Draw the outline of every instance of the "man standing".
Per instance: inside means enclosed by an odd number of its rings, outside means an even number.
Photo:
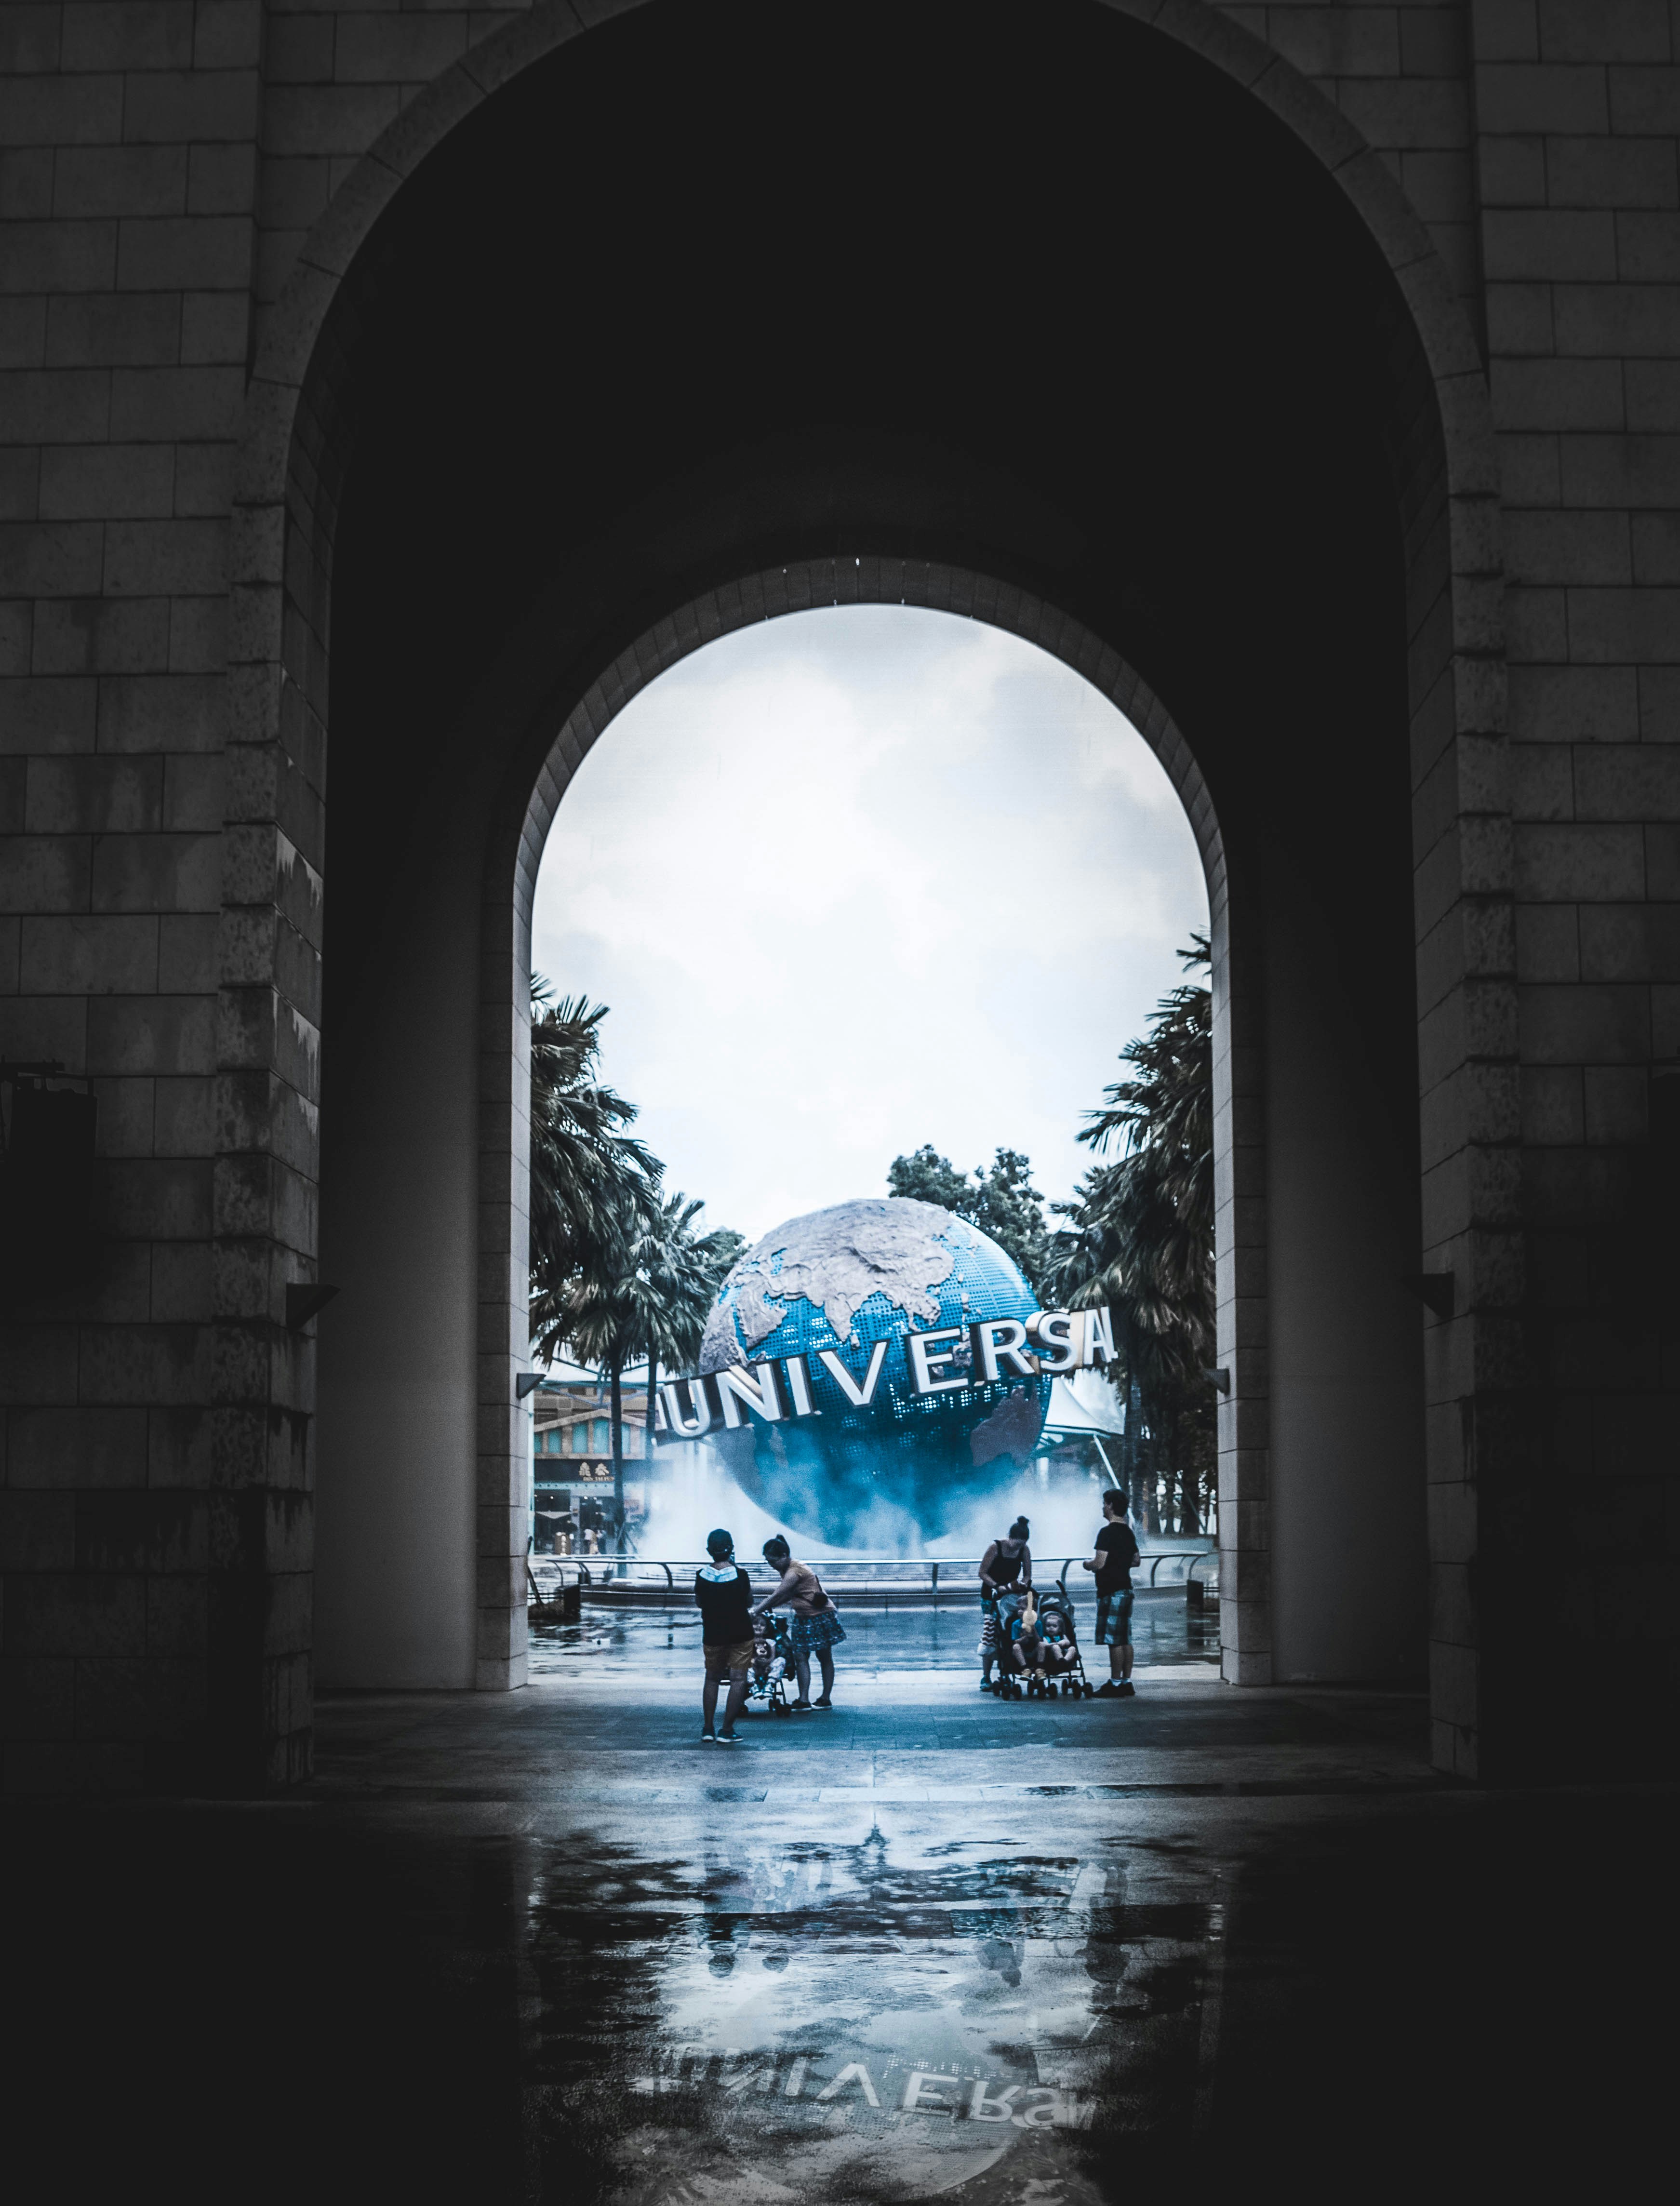
[[[1105,1523],[1096,1538],[1093,1554],[1082,1563],[1083,1569],[1094,1572],[1097,1597],[1097,1643],[1108,1647],[1111,1676],[1098,1690],[1098,1696],[1135,1696],[1131,1678],[1133,1661],[1130,1623],[1134,1599],[1129,1574],[1139,1560],[1139,1548],[1125,1516],[1126,1504],[1124,1494],[1112,1487],[1103,1494]]]
[[[736,1744],[735,1725],[746,1700],[754,1649],[749,1575],[735,1561],[732,1535],[721,1528],[708,1534],[706,1547],[712,1561],[696,1573],[695,1597],[701,1612],[705,1673],[701,1743]],[[723,1726],[714,1735],[714,1717],[719,1685],[726,1676],[730,1683]]]

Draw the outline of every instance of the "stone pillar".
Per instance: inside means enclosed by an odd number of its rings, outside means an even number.
[[[1510,1283],[1499,1409],[1463,1429],[1482,1494],[1478,1581],[1488,1720],[1512,1762],[1543,1750],[1572,1695],[1597,1737],[1658,1722],[1676,1631],[1665,1555],[1674,1493],[1672,1304],[1653,1257],[1672,1215],[1665,1140],[1651,1104],[1680,1053],[1680,554],[1672,511],[1680,497],[1680,189],[1674,146],[1680,115],[1672,13],[1660,5],[1473,5],[1478,177],[1492,403],[1503,465],[1504,544],[1509,587],[1515,990],[1499,1011],[1520,1036],[1520,1132],[1496,1201],[1527,1225],[1528,1273]],[[1540,1654],[1532,1622],[1534,1587],[1549,1589],[1559,1656]]]

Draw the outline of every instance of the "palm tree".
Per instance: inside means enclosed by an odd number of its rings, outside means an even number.
[[[649,1204],[632,1192],[607,1213],[568,1291],[560,1328],[581,1361],[605,1372],[610,1387],[616,1540],[623,1552],[624,1522],[622,1373],[626,1365],[644,1352],[648,1359],[645,1446],[652,1450],[659,1363],[693,1362],[721,1279],[742,1238],[724,1232],[697,1237],[692,1223],[704,1205],[679,1193]]]
[[[637,1116],[635,1106],[594,1078],[605,1005],[590,1005],[581,996],[553,1001],[551,986],[538,974],[532,980],[531,1065],[530,1321],[534,1352],[547,1361],[569,1337],[570,1294],[588,1266],[598,1271],[627,1210],[645,1215],[658,1207],[662,1164],[624,1130]]]
[[[1142,1076],[1111,1085],[1079,1138],[1100,1150],[1118,1136],[1128,1152],[1115,1162],[1093,1167],[1070,1203],[1054,1206],[1071,1224],[1056,1237],[1051,1283],[1072,1306],[1109,1305],[1123,1351],[1128,1398],[1126,1454],[1134,1502],[1143,1501],[1147,1528],[1157,1530],[1154,1475],[1144,1478],[1143,1429],[1147,1427],[1152,1456],[1165,1443],[1167,1482],[1178,1476],[1182,1529],[1199,1529],[1200,1459],[1212,1454],[1212,1418],[1203,1373],[1214,1344],[1213,1209],[1211,995],[1206,987],[1185,983],[1161,1000],[1147,1035],[1129,1044],[1121,1057]],[[1209,963],[1208,940],[1198,933],[1181,956],[1189,967]]]
[[[599,1205],[591,1239],[584,1249],[553,1328],[554,1337],[569,1345],[579,1362],[605,1373],[609,1380],[616,1545],[622,1553],[624,1523],[621,1375],[638,1347],[637,1313],[632,1286],[639,1249],[646,1229],[648,1210],[636,1190],[625,1189],[616,1201]]]
[[[1137,1067],[1141,1078],[1113,1084],[1105,1090],[1105,1107],[1087,1115],[1091,1122],[1077,1138],[1100,1151],[1117,1136],[1131,1151],[1152,1153],[1163,1191],[1174,1207],[1183,1234],[1168,1262],[1179,1292],[1194,1293],[1211,1259],[1214,1209],[1211,991],[1202,985],[1182,984],[1160,1000],[1148,1034],[1129,1044],[1121,1059]],[[1211,964],[1206,935],[1193,932],[1190,947],[1178,953],[1188,968]]]
[[[637,1108],[594,1078],[605,1008],[577,997],[554,1001],[549,983],[533,975],[530,1322],[534,1352],[547,1362],[563,1346],[609,1377],[616,1530],[622,1553],[624,1521],[622,1374],[626,1364],[645,1351],[649,1359],[646,1440],[652,1446],[658,1362],[694,1361],[716,1291],[745,1242],[725,1229],[699,1237],[692,1229],[701,1202],[660,1192],[664,1165],[626,1131]]]

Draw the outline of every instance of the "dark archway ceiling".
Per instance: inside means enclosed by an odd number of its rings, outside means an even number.
[[[659,617],[712,584],[791,558],[872,550],[950,559],[1038,590],[1115,643],[1162,695],[1200,757],[1223,821],[1309,873],[1352,990],[1399,1005],[1410,1050],[1411,953],[1403,577],[1397,504],[1386,454],[1396,307],[1387,271],[1337,188],[1255,102],[1170,41],[1094,6],[891,3],[835,11],[759,4],[650,6],[573,44],[516,80],[451,137],[397,199],[352,273],[335,337],[351,364],[343,405],[353,443],[334,569],[328,923],[343,970],[380,868],[370,859],[353,889],[336,856],[401,846],[402,797],[390,769],[447,759],[466,700],[539,599],[564,606],[551,641],[556,719],[604,663]]]

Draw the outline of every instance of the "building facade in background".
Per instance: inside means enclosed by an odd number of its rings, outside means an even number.
[[[603,1536],[611,1514],[613,1466],[610,1394],[605,1384],[589,1378],[551,1378],[533,1396],[532,1535],[536,1553],[585,1553],[611,1544]],[[647,1514],[649,1483],[658,1466],[647,1461],[646,1385],[621,1385],[621,1446],[627,1473],[625,1489],[626,1523],[633,1533]]]

